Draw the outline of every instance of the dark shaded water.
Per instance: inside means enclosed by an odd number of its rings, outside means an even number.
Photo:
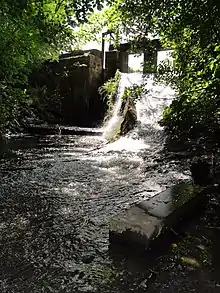
[[[0,195],[1,199],[0,206],[1,211],[0,216],[0,284],[1,292],[126,292],[136,286],[134,281],[136,274],[140,273],[146,265],[145,261],[137,262],[137,266],[132,262],[131,271],[123,261],[115,262],[108,249],[108,223],[110,218],[133,203],[153,195],[167,186],[186,177],[183,166],[174,161],[164,163],[158,145],[152,144],[150,148],[138,151],[118,150],[113,147],[106,146],[106,141],[98,136],[45,136],[41,137],[25,137],[11,139],[1,143],[0,175]],[[114,285],[115,280],[120,280],[120,286]]]
[[[218,250],[220,225],[218,199],[212,199],[202,216],[190,225],[178,238],[178,243],[174,233],[166,248],[164,243],[153,252],[143,256],[134,251],[128,253],[109,250],[108,231],[108,224],[111,217],[127,208],[134,203],[146,199],[178,182],[189,178],[189,165],[186,157],[167,154],[163,149],[164,139],[163,132],[156,123],[161,112],[170,99],[170,89],[149,86],[154,90],[143,98],[138,107],[139,126],[129,136],[122,138],[115,143],[109,144],[100,136],[91,135],[83,136],[70,135],[32,136],[13,138],[0,142],[0,293],[83,293],[101,293],[156,292],[217,292],[220,274]]]

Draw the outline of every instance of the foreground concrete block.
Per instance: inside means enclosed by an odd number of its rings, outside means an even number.
[[[198,198],[198,194],[200,194],[203,189],[202,187],[189,183],[181,183],[176,185],[175,185],[160,193],[149,199],[144,201],[137,204],[138,207],[142,209],[149,214],[161,219],[166,219],[170,216],[175,214],[175,216],[179,217],[183,215],[185,208],[189,209],[194,202],[202,198]]]
[[[127,243],[134,244],[138,244],[142,246],[147,247],[151,239],[155,238],[162,228],[163,226],[163,220],[157,218],[148,214],[142,209],[136,206],[133,206],[122,214],[119,215],[113,218],[110,224],[110,242]]]
[[[161,232],[166,230],[167,227],[175,227],[179,220],[185,216],[189,212],[191,212],[197,208],[198,204],[204,203],[205,193],[203,192],[203,188],[190,183],[181,183],[169,188],[163,192],[156,195],[148,200],[141,202],[132,207],[123,213],[113,218],[110,223],[109,239],[110,243],[116,243],[132,245],[134,244],[144,246],[145,250],[149,245],[149,243],[159,236]]]

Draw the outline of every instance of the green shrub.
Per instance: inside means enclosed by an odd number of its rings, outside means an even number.
[[[119,84],[121,75],[118,69],[114,77],[105,82],[99,89],[99,92],[105,102],[107,106],[106,112],[108,118],[111,114],[117,97],[118,89]]]
[[[142,86],[140,86],[135,84],[129,87],[126,87],[124,93],[122,97],[123,100],[125,100],[129,97],[136,103],[139,99],[140,101],[141,96],[145,91],[144,87]]]

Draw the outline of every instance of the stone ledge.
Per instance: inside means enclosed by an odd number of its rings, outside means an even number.
[[[124,244],[128,246],[141,246],[146,250],[151,242],[169,228],[174,228],[182,218],[193,212],[200,205],[204,204],[205,200],[205,189],[191,183],[180,183],[160,193],[149,199],[139,203],[122,213],[112,218],[110,222],[109,238],[110,244]]]
[[[29,126],[25,128],[27,132],[31,134],[42,135],[53,135],[57,134],[66,135],[77,135],[100,136],[102,135],[102,131],[88,128],[77,127],[73,127],[55,126],[36,126],[32,125],[34,126]]]
[[[148,246],[149,241],[154,238],[163,225],[163,221],[157,218],[147,214],[144,210],[136,206],[133,206],[122,214],[113,218],[110,224],[110,242],[128,243],[135,244],[139,244],[142,246]]]

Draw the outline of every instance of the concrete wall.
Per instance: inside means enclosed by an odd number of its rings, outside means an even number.
[[[120,44],[118,50],[114,50],[114,46],[110,45],[109,49],[110,51],[106,53],[106,79],[113,77],[117,69],[118,69],[122,72],[128,73],[128,52],[132,52],[132,44],[130,43],[123,43],[125,44]],[[138,42],[133,44],[136,44],[136,49],[137,51],[139,47],[139,53],[144,53],[144,61],[145,65],[143,71],[145,73],[151,73],[156,72],[157,68],[157,51],[162,49],[162,46],[159,39],[155,39],[150,41],[150,45],[151,49],[144,51],[143,44],[138,44]],[[145,48],[148,48],[149,44],[148,40]]]
[[[117,69],[119,69],[119,52],[117,51],[109,51],[105,53],[105,80],[107,80],[115,76]]]
[[[110,51],[106,52],[105,58],[105,80],[107,80],[110,78],[114,77],[117,70],[124,73],[128,73],[128,53],[126,52],[120,52],[116,50],[112,51]]]
[[[44,89],[43,97],[40,95],[40,100],[43,106],[57,115],[65,124],[81,126],[91,126],[103,117],[104,113],[104,105],[97,91],[98,88],[101,84],[101,74],[102,70],[101,65],[100,51],[96,50],[92,54],[79,51],[62,55],[58,62],[47,62],[37,73],[36,71],[32,78],[32,84],[41,90]]]

